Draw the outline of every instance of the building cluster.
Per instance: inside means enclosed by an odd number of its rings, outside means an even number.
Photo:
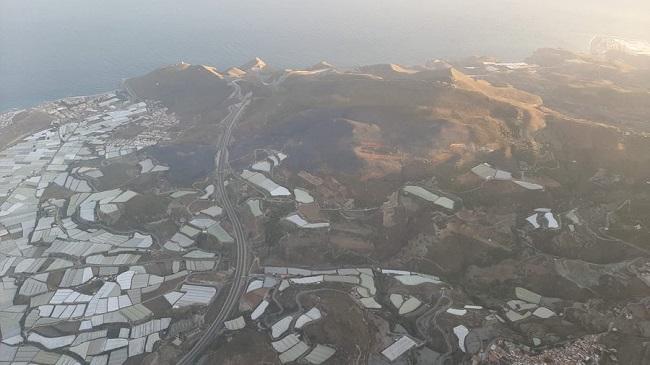
[[[535,229],[546,229],[555,230],[560,229],[560,225],[556,217],[553,213],[551,209],[545,208],[537,208],[534,213],[526,218],[526,221]]]
[[[494,364],[510,363],[511,364],[539,364],[548,363],[549,359],[558,364],[595,364],[600,363],[606,350],[602,344],[598,343],[598,335],[588,335],[575,340],[563,346],[556,346],[544,350],[539,353],[530,354],[530,349],[524,345],[519,345],[506,340],[499,340],[491,346],[486,355],[487,363]]]
[[[148,304],[158,298],[168,301],[170,309],[210,303],[216,295],[215,287],[184,282],[191,271],[213,270],[218,259],[215,254],[193,249],[172,260],[156,261],[149,252],[157,247],[152,235],[137,233],[116,233],[104,226],[105,218],[126,210],[130,200],[139,195],[132,191],[120,189],[97,191],[92,182],[104,176],[100,168],[83,165],[127,155],[162,140],[165,136],[163,129],[176,121],[173,117],[144,103],[131,104],[113,95],[91,98],[71,98],[48,105],[47,112],[61,118],[54,126],[28,136],[0,153],[0,354],[3,362],[16,363],[76,364],[81,359],[90,364],[122,364],[131,357],[154,351],[158,343],[167,336],[172,322],[171,318],[158,316],[159,308]],[[115,132],[122,127],[139,123],[153,127],[126,141],[113,139]],[[146,160],[141,163],[143,172],[165,172],[166,168]],[[206,217],[219,215],[219,208],[205,210]],[[66,194],[50,194],[55,187]],[[150,271],[151,264],[159,268],[155,274]],[[211,229],[205,220],[200,226]],[[161,119],[166,123],[154,126]]]
[[[241,177],[257,188],[261,190],[266,194],[272,197],[291,197],[291,192],[286,188],[277,184],[271,179],[264,175],[263,173],[251,171],[244,169],[241,174]]]
[[[418,186],[411,185],[403,186],[404,193],[415,196],[426,201],[430,202],[439,207],[441,207],[451,211],[453,211],[455,207],[455,201],[441,194],[436,194],[422,187]]]
[[[186,251],[196,245],[196,241],[200,234],[206,234],[212,237],[222,244],[230,246],[235,242],[233,237],[224,229],[219,220],[223,213],[223,209],[216,205],[214,205],[201,211],[191,220],[180,228],[163,246],[166,250],[178,252]],[[210,192],[199,198],[206,201],[211,194]]]
[[[240,176],[248,183],[252,185],[266,196],[273,198],[295,198],[296,206],[296,211],[287,216],[282,220],[291,226],[303,229],[326,229],[330,227],[330,223],[320,214],[320,205],[307,189],[303,188],[297,188],[293,189],[293,193],[288,189],[278,184],[269,177],[272,173],[274,168],[280,165],[282,161],[289,156],[281,152],[273,151],[266,151],[267,158],[253,163],[250,170],[244,169]],[[315,177],[311,181],[316,181],[321,182],[321,180]],[[254,207],[250,207],[254,212],[258,211]]]
[[[524,62],[490,62],[484,61],[483,65],[487,71],[492,72],[506,71],[521,70],[532,70],[538,67]]]
[[[289,156],[281,152],[273,151],[268,151],[266,158],[255,162],[251,165],[250,170],[246,169],[243,170],[240,176],[249,183],[265,195],[269,195],[271,197],[291,197],[291,192],[286,188],[278,184],[266,175],[271,175],[273,169],[281,164],[281,162]]]
[[[292,287],[302,290],[311,290],[315,287],[337,284],[349,286],[349,295],[363,308],[370,310],[379,310],[383,307],[377,300],[378,291],[375,281],[378,275],[390,277],[403,285],[412,286],[426,283],[435,284],[443,284],[438,277],[406,271],[368,268],[348,268],[317,270],[289,267],[274,267],[266,266],[264,270],[264,274],[250,281],[245,293],[240,302],[240,312],[250,312],[249,320],[267,323],[269,318],[275,316],[267,313],[272,301],[273,289],[280,293]],[[303,328],[322,319],[325,313],[317,306],[294,313],[288,314],[273,319],[268,329],[272,347],[277,352],[281,362],[305,361],[311,364],[320,364],[335,354],[336,350],[333,346],[325,344],[309,344],[301,335]],[[415,342],[408,336],[402,336],[382,353],[391,362],[419,344]],[[243,315],[225,322],[225,327],[232,332],[246,327],[247,320]],[[402,297],[403,301],[408,302],[407,306],[414,306],[414,311],[421,303],[415,305],[414,301]],[[391,295],[391,302],[397,302],[397,298]],[[337,316],[336,312],[328,315]]]
[[[509,300],[505,309],[505,314],[508,320],[512,322],[517,322],[532,316],[535,317],[544,319],[556,316],[556,314],[551,310],[541,305],[543,297],[542,296],[524,288],[516,287],[515,290],[515,295],[517,299]]]
[[[0,128],[4,128],[9,126],[14,123],[15,119],[15,117],[21,115],[21,114],[26,112],[26,110],[22,109],[20,110],[12,110],[4,113],[0,113]]]
[[[374,283],[378,275],[394,280],[404,286],[416,286],[424,284],[440,285],[444,284],[438,277],[420,273],[401,270],[385,269],[356,268],[329,270],[309,270],[297,268],[265,267],[265,274],[282,279],[276,289],[280,291],[286,290],[290,286],[307,286],[322,285],[330,283],[343,283],[351,286],[350,295],[364,308],[370,310],[379,310],[383,307],[376,299],[378,291]],[[408,295],[389,291],[388,296],[390,303],[398,315],[416,315],[429,307],[419,298],[415,295]],[[393,343],[383,350],[382,354],[388,361],[393,362],[415,347],[420,347],[421,343],[406,334],[395,337]],[[477,313],[490,312],[485,318],[489,321],[496,321],[495,311],[487,310],[480,306],[469,304],[460,309],[454,308],[448,308],[446,312],[462,321],[470,310]],[[466,353],[466,338],[472,330],[461,323],[453,327],[453,332],[458,341],[458,347]],[[253,313],[251,319],[256,320],[262,316],[270,303],[265,298],[260,303]],[[286,324],[289,320],[285,318],[277,322],[272,329],[272,335],[284,333]],[[264,284],[260,282],[255,287],[263,288]]]
[[[514,179],[511,173],[507,171],[497,169],[493,167],[487,163],[482,163],[472,168],[471,171],[476,175],[482,179],[486,181],[511,181],[516,184],[528,190],[544,190],[544,186],[529,181],[521,180]]]
[[[388,347],[382,351],[382,355],[386,357],[390,362],[394,361],[408,351],[419,344],[409,336],[403,335]]]

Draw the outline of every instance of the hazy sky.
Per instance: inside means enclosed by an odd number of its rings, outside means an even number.
[[[445,0],[183,0],[57,0],[0,0],[0,109],[72,94],[99,92],[116,86],[121,78],[137,75],[159,66],[180,61],[210,64],[222,68],[242,63],[257,55],[278,66],[304,66],[324,59],[342,66],[382,62],[421,63],[430,58],[453,58],[471,55],[492,55],[508,60],[522,59],[536,48],[545,46],[585,50],[589,39],[597,33],[632,38],[650,39],[650,0]]]

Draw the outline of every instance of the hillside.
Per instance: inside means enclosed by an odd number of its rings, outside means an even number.
[[[241,149],[245,150],[281,140],[289,155],[288,165],[296,169],[331,170],[333,174],[351,176],[355,179],[372,180],[400,174],[411,166],[422,164],[434,168],[458,158],[469,158],[482,148],[504,151],[509,150],[512,144],[530,144],[528,133],[544,125],[543,113],[536,108],[542,103],[540,98],[510,87],[495,87],[484,81],[476,81],[454,69],[421,70],[407,69],[393,65],[375,65],[350,72],[342,71],[315,76],[305,74],[301,76],[295,71],[268,100],[258,102],[241,137]],[[381,190],[374,199],[383,199],[385,191]]]
[[[538,95],[543,99],[546,106],[574,118],[591,120],[617,126],[638,128],[650,130],[650,126],[647,122],[650,109],[650,57],[609,52],[604,55],[591,55],[579,54],[564,50],[550,49],[540,49],[527,59],[527,64],[539,66],[532,68],[525,68],[489,73],[485,76],[486,80],[496,84],[508,84],[530,93]]]
[[[232,91],[224,77],[214,67],[181,63],[153,71],[143,76],[124,80],[124,86],[136,99],[145,100],[159,100],[172,111],[181,115],[200,114],[220,106]]]

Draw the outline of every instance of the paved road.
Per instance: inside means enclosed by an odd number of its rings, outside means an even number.
[[[194,364],[198,358],[219,335],[223,327],[223,323],[233,311],[245,289],[247,282],[247,264],[249,260],[248,254],[248,248],[244,231],[235,207],[229,198],[224,183],[228,168],[228,147],[234,127],[250,102],[251,94],[242,97],[241,88],[235,81],[231,83],[236,89],[230,97],[237,97],[242,101],[229,107],[229,113],[222,122],[227,127],[220,139],[215,160],[216,175],[215,180],[215,197],[224,210],[232,226],[235,239],[236,250],[235,263],[235,271],[229,291],[221,308],[215,319],[202,336],[195,344],[193,348],[180,359],[178,363],[185,365]]]
[[[442,329],[437,322],[439,316],[442,314],[453,305],[453,301],[451,297],[447,295],[446,288],[442,288],[440,297],[439,297],[434,305],[416,320],[416,325],[420,334],[424,336],[428,342],[434,341],[431,332],[437,331],[442,335],[447,347],[447,352],[443,354],[436,360],[436,364],[442,365],[451,354],[453,351],[453,346],[447,332]],[[447,303],[443,305],[442,301],[446,301]]]
[[[452,353],[454,349],[452,344],[450,338],[449,334],[443,329],[439,325],[437,321],[440,314],[446,312],[453,304],[452,298],[446,295],[446,292],[443,287],[442,294],[435,306],[438,306],[443,299],[447,299],[448,303],[435,312],[431,323],[433,324],[433,329],[438,331],[442,336],[446,344],[448,350],[437,359],[437,364],[444,364],[449,357]]]

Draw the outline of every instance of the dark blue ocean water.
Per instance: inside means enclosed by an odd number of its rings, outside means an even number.
[[[561,47],[583,51],[594,34],[603,34],[634,38],[650,39],[650,0],[402,0],[182,0],[0,0],[0,109],[29,106],[42,101],[73,95],[97,93],[115,88],[121,79],[141,74],[163,65],[179,62],[210,64],[222,69],[243,63],[258,55],[269,63],[281,67],[301,67],[325,60],[343,67],[382,62],[413,64],[432,58],[457,58],[472,55],[492,55],[508,61],[522,59],[539,47]]]

